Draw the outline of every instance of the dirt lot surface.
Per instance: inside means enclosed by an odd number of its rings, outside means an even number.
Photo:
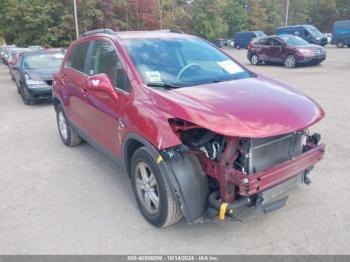
[[[327,152],[324,160],[316,166],[311,175],[312,183],[309,187],[304,185],[291,192],[286,207],[266,215],[256,213],[251,209],[242,213],[242,221],[224,222],[216,220],[190,225],[183,220],[174,226],[163,229],[157,229],[148,224],[139,213],[131,189],[129,180],[120,168],[103,155],[87,144],[72,149],[62,145],[58,134],[53,107],[48,103],[25,107],[17,93],[15,85],[11,80],[6,66],[0,65],[0,254],[204,254],[350,254],[350,101],[350,48],[339,49],[328,47],[327,60],[319,66],[299,68],[292,70],[277,66],[251,66],[246,58],[246,50],[230,50],[232,55],[252,70],[284,81],[306,93],[323,106],[327,117],[311,129],[322,134],[322,141],[327,144]]]

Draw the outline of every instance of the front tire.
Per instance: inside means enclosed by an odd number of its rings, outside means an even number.
[[[344,43],[343,40],[338,40],[337,43],[337,48],[343,48],[344,47]]]
[[[157,227],[165,227],[173,224],[181,220],[182,214],[178,200],[174,199],[166,179],[166,174],[163,174],[161,170],[156,163],[154,159],[145,147],[141,147],[135,151],[132,158],[130,167],[132,186],[139,209],[146,220],[153,225]]]
[[[58,126],[59,133],[63,143],[67,146],[72,147],[81,144],[82,140],[80,137],[72,127],[69,122],[64,112],[62,105],[58,105],[56,111],[57,126]]]
[[[294,55],[288,55],[285,60],[284,62],[284,66],[288,68],[295,68],[296,66],[296,60]]]
[[[255,54],[253,54],[250,59],[252,65],[258,65],[260,61],[259,62],[259,57]]]
[[[28,90],[28,89],[22,87],[21,89],[20,87],[20,94],[23,101],[25,105],[32,105],[36,104],[36,100],[33,96]]]

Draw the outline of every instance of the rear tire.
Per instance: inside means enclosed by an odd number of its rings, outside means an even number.
[[[294,55],[288,55],[285,60],[284,62],[284,66],[288,68],[295,68],[296,66],[296,60]]]
[[[343,40],[338,40],[337,43],[337,48],[343,48],[344,47],[344,43]]]
[[[260,63],[258,55],[254,54],[253,53],[250,59],[251,64],[254,65],[258,65]]]
[[[148,151],[146,147],[141,147],[135,151],[132,158],[130,167],[132,186],[139,209],[146,220],[153,225],[157,227],[167,227],[181,220],[182,214],[178,200],[173,198],[170,188],[166,179],[166,174],[163,174],[161,170],[156,163],[155,160]]]
[[[66,146],[73,147],[78,145],[81,144],[82,140],[80,137],[72,127],[69,122],[64,112],[62,105],[58,105],[56,109],[56,114],[57,124],[60,136],[62,140],[62,141]]]

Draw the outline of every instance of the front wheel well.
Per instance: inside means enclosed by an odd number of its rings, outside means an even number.
[[[130,166],[132,157],[135,151],[139,148],[146,145],[135,139],[130,139],[126,142],[124,152],[124,161],[126,170],[129,176],[130,176]]]
[[[250,55],[249,59],[250,61],[253,55],[258,55],[254,52],[253,51]]]
[[[56,111],[57,111],[58,106],[61,104],[60,100],[56,98],[53,98],[53,105]]]

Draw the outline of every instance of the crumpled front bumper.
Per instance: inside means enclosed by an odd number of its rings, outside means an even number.
[[[325,144],[320,144],[298,156],[293,159],[289,160],[265,170],[252,175],[244,176],[248,179],[241,179],[240,191],[240,195],[245,196],[251,196],[263,191],[274,186],[283,182],[292,177],[297,175],[302,172],[307,170],[315,164],[322,159],[325,152]]]
[[[254,205],[258,211],[269,212],[283,206],[288,199],[285,195],[286,191],[281,190],[281,196],[277,195],[275,201],[270,202],[268,206],[264,206],[262,202],[264,199],[259,197],[265,191],[270,189],[271,190],[283,184],[287,184],[292,179],[299,177],[305,178],[305,176],[308,172],[316,163],[322,159],[325,152],[325,144],[321,144],[316,146],[292,159],[255,174],[247,175],[237,171],[236,174],[239,178],[240,183],[239,187],[241,197],[231,203],[222,202],[219,198],[219,192],[215,191],[209,195],[209,201],[211,214],[218,215],[220,219],[225,219],[226,216],[233,217],[234,210],[241,207]]]

